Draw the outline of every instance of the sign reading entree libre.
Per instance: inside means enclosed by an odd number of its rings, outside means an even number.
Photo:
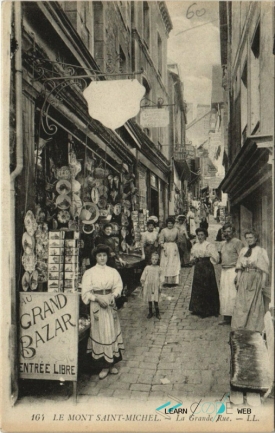
[[[20,293],[20,326],[19,345],[20,357],[19,372],[21,378],[59,380],[68,380],[75,381],[77,377],[78,333],[78,319],[79,303],[78,294],[52,293],[28,293]]]

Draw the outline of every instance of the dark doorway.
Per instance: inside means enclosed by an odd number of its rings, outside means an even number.
[[[159,196],[158,191],[152,188],[151,189],[151,210],[150,214],[158,217],[159,215]]]

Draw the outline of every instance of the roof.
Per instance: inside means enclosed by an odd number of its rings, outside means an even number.
[[[167,32],[169,33],[173,28],[173,26],[171,18],[166,5],[166,2],[162,1],[158,2],[159,7],[162,17],[163,20],[166,27]]]

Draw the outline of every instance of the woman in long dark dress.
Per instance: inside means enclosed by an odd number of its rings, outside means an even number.
[[[213,264],[217,264],[219,261],[219,254],[214,245],[205,240],[207,239],[208,233],[204,228],[198,228],[196,231],[198,242],[192,247],[191,254],[191,261],[195,266],[189,310],[193,313],[202,317],[215,316],[219,316],[219,296],[215,273]]]

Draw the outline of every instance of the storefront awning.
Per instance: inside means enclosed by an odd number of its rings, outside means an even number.
[[[248,137],[240,151],[233,162],[225,177],[219,186],[218,190],[230,194],[231,204],[234,205],[240,202],[249,195],[259,186],[272,176],[272,167],[268,164],[270,152],[267,147],[263,147],[259,146],[258,142],[268,141],[272,140],[273,136],[263,136],[259,137],[255,136]]]
[[[185,160],[181,161],[174,161],[175,167],[178,173],[181,180],[185,180],[189,181],[191,176],[190,168]]]

